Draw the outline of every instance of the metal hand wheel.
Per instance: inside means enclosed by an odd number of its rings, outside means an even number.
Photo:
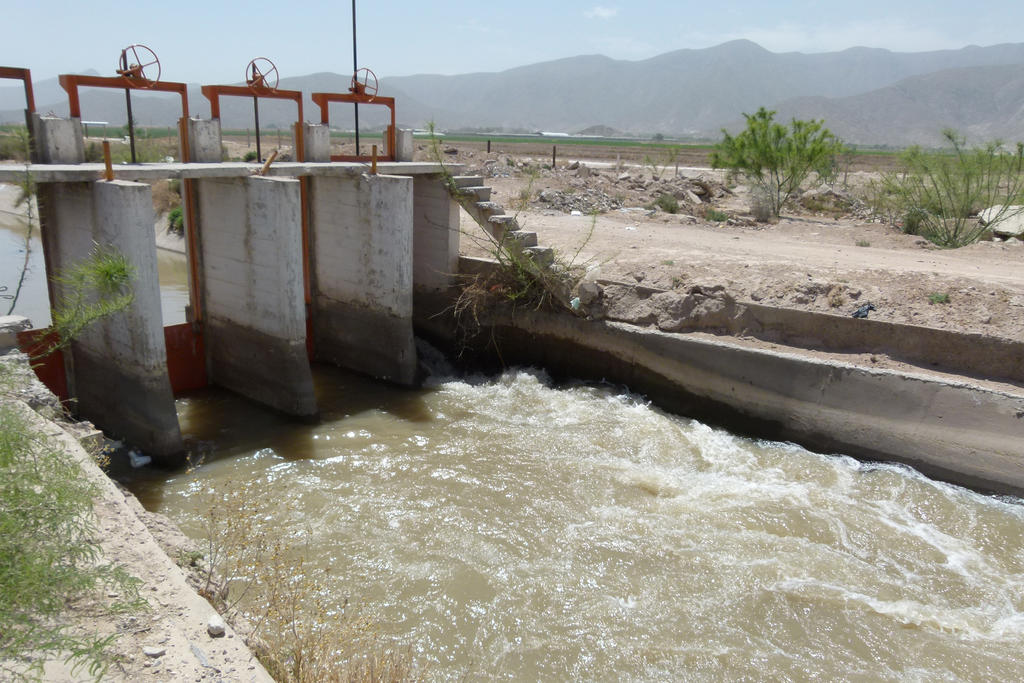
[[[272,61],[264,57],[257,57],[249,62],[246,68],[246,81],[249,87],[254,90],[262,89],[267,90],[276,90],[279,82],[279,75],[278,70]]]
[[[146,46],[141,44],[132,44],[121,51],[117,73],[126,79],[130,79],[142,87],[150,88],[159,82],[161,74],[160,61],[154,52]]]
[[[350,91],[356,94],[366,95],[371,98],[375,97],[378,91],[378,80],[374,72],[367,68],[361,68],[354,73],[350,85]]]

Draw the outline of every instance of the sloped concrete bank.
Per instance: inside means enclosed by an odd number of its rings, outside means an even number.
[[[725,340],[543,312],[518,312],[489,317],[471,352],[479,359],[498,359],[505,364],[536,364],[561,377],[577,377],[623,383],[666,409],[756,437],[793,441],[822,453],[841,453],[868,460],[893,461],[909,465],[930,476],[988,492],[1024,496],[1024,392],[1009,393],[922,374],[875,369],[796,354],[747,347]],[[437,339],[453,338],[443,316],[420,317],[422,333]]]

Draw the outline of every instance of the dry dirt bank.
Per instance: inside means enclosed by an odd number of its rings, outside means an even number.
[[[561,165],[553,171],[500,155],[461,151],[451,159],[468,165],[467,174],[481,174],[494,190],[492,198],[517,215],[523,229],[536,232],[540,242],[586,268],[586,279],[600,284],[610,299],[611,319],[642,325],[659,324],[639,292],[674,292],[682,299],[694,292],[714,292],[717,297],[739,302],[847,317],[863,304],[873,304],[870,319],[1017,341],[1024,340],[1024,241],[983,242],[949,251],[870,218],[858,195],[874,175],[867,172],[850,173],[839,193],[854,201],[847,209],[810,211],[794,203],[777,223],[756,223],[750,215],[748,188],[726,185],[722,175],[709,169],[682,169],[678,180],[673,170],[662,170],[660,182],[654,179],[651,166],[615,166],[583,159],[584,171]],[[477,225],[464,212],[462,250],[465,255],[486,256],[490,248]],[[646,208],[656,196],[671,191],[681,198],[678,214]],[[884,356],[854,353],[848,361],[892,366]],[[705,219],[711,209],[724,213],[728,220]],[[764,341],[746,337],[745,344],[772,346]],[[588,206],[602,210],[595,218],[587,214]],[[581,215],[570,215],[571,207],[579,207]]]

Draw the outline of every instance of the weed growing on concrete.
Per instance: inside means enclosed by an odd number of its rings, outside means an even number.
[[[94,486],[84,479],[78,466],[58,443],[32,426],[14,404],[0,403],[0,466],[5,474],[0,479],[0,658],[0,678],[17,681],[41,679],[45,660],[58,656],[99,681],[111,661],[109,647],[116,637],[75,634],[61,615],[70,600],[94,596],[104,587],[122,596],[120,603],[108,609],[139,609],[144,603],[138,598],[138,581],[116,566],[101,563],[93,514]],[[9,380],[8,369],[0,365],[1,381]]]
[[[864,240],[858,240],[855,242],[855,246],[860,247],[870,247],[871,245],[870,241]]]
[[[596,214],[592,220],[589,233],[574,254],[567,259],[556,255],[548,261],[523,247],[519,241],[505,234],[497,237],[485,230],[466,236],[471,239],[482,240],[498,266],[484,275],[477,275],[464,279],[459,298],[452,309],[458,318],[469,321],[469,327],[474,331],[479,328],[478,311],[495,300],[503,300],[516,306],[524,305],[534,308],[551,308],[576,312],[571,303],[571,293],[583,276],[583,266],[576,260],[592,234],[596,223]],[[429,146],[430,157],[440,166],[442,180],[450,195],[467,210],[475,198],[462,192],[447,169],[439,140],[433,133],[434,128],[432,123],[427,125],[431,134]],[[532,182],[527,189],[531,191],[536,172],[526,171]],[[518,224],[518,211],[514,217]]]
[[[95,245],[88,257],[64,270],[53,278],[63,289],[61,299],[52,311],[52,330],[59,340],[45,352],[50,353],[65,346],[91,324],[125,309],[134,301],[133,282],[135,278],[135,268],[120,251],[113,247]]]
[[[928,294],[928,298],[929,304],[948,304],[950,301],[950,297],[948,293],[933,292]]]

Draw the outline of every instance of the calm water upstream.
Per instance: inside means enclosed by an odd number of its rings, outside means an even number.
[[[1024,680],[1024,507],[928,480],[906,469],[818,455],[790,444],[754,441],[665,413],[612,386],[553,386],[542,373],[514,369],[497,378],[443,379],[420,391],[399,390],[326,368],[316,369],[323,423],[300,427],[224,392],[210,391],[179,402],[183,428],[209,455],[195,474],[139,474],[131,485],[147,507],[167,514],[198,536],[198,503],[204,489],[243,483],[263,502],[267,522],[288,537],[312,536],[313,560],[330,569],[339,603],[347,595],[367,607],[414,651],[430,679],[601,680]]]

